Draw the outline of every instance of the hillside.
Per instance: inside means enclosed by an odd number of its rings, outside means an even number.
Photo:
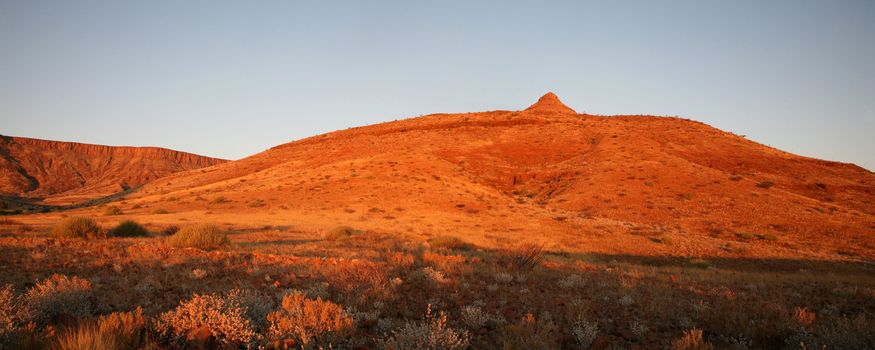
[[[153,222],[213,221],[237,225],[291,225],[319,230],[341,225],[426,238],[435,235],[453,235],[482,246],[501,246],[522,241],[536,241],[558,250],[653,255],[795,257],[838,259],[875,256],[875,174],[856,166],[793,155],[688,119],[648,116],[603,116],[578,114],[549,93],[526,110],[455,114],[437,114],[334,132],[284,144],[253,156],[199,171],[176,174],[144,187],[126,200],[144,207],[131,213],[147,214],[157,207],[174,213],[146,219]]]
[[[205,167],[225,162],[224,160],[156,147],[117,147],[16,137],[0,136],[0,195],[30,199],[44,199],[44,203],[57,204],[69,204],[107,196],[140,186],[155,179],[177,172]]]

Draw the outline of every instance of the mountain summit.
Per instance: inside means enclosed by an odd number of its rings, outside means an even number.
[[[548,92],[540,98],[537,102],[526,109],[525,111],[543,112],[564,113],[577,114],[577,112],[560,101],[557,95],[552,92]]]

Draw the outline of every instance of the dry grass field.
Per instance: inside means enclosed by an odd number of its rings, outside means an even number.
[[[375,231],[349,230],[348,234],[300,230],[293,227],[221,227],[230,242],[214,249],[176,248],[167,243],[174,228],[149,224],[149,237],[88,239],[56,238],[47,227],[33,227],[5,219],[0,235],[1,275],[6,286],[0,299],[4,348],[81,348],[86,344],[100,344],[96,348],[324,348],[456,349],[469,348],[537,349],[592,348],[761,349],[862,349],[875,347],[875,268],[867,264],[805,260],[724,258],[692,259],[558,252],[529,244],[495,250],[474,246],[462,240],[438,237],[426,242],[405,240]],[[126,324],[112,326],[113,318],[130,318]]]

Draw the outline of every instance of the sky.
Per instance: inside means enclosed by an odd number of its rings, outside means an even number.
[[[547,91],[554,91],[570,107],[590,114],[645,114],[687,117],[799,155],[854,163],[875,171],[875,1],[396,1],[82,1],[0,0],[0,134],[111,145],[157,146],[235,160],[290,141],[335,130],[433,113],[524,109]]]

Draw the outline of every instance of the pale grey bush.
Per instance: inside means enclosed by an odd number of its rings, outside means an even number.
[[[163,336],[175,341],[181,341],[188,333],[205,327],[218,342],[228,345],[253,343],[256,337],[253,320],[247,317],[248,310],[241,301],[241,291],[233,290],[226,295],[210,294],[202,295],[196,294],[190,299],[181,303],[177,308],[159,315],[155,324],[155,330]]]
[[[399,329],[395,330],[389,338],[383,342],[383,348],[391,350],[448,350],[467,349],[470,343],[470,336],[467,331],[458,332],[454,329],[447,326],[447,318],[445,314],[441,313],[435,318],[431,313],[431,306],[429,305],[425,319],[418,322],[408,322]]]
[[[33,322],[38,325],[44,325],[54,321],[57,317],[65,316],[79,319],[91,315],[91,303],[92,291],[90,283],[86,280],[75,276],[70,277],[60,274],[56,274],[29,289],[23,296],[22,306],[20,313],[22,323]]]
[[[596,338],[598,334],[598,327],[597,323],[588,321],[583,318],[579,318],[575,323],[572,329],[572,333],[575,339],[580,345],[582,349],[589,349]]]

